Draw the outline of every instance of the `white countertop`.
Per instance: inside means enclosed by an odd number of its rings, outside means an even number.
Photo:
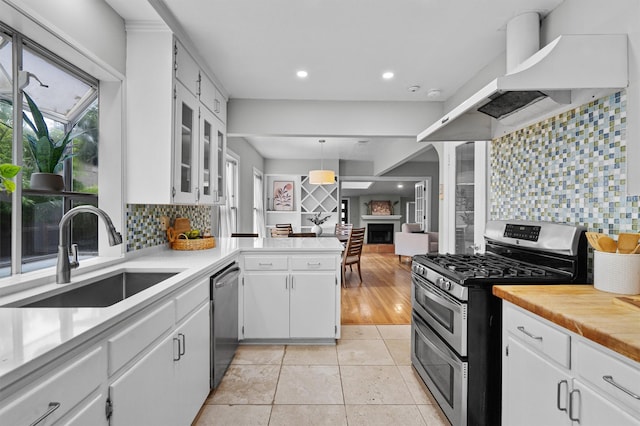
[[[216,247],[208,250],[190,251],[176,251],[168,249],[154,249],[146,254],[123,257],[119,263],[89,272],[72,275],[71,283],[61,285],[50,283],[0,297],[0,306],[48,293],[56,293],[67,287],[73,287],[114,271],[129,270],[161,272],[180,272],[174,276],[160,283],[111,306],[102,308],[32,308],[0,307],[0,391],[22,377],[45,365],[75,347],[87,341],[160,299],[197,279],[208,276],[242,252],[272,252],[285,251],[317,253],[322,252],[339,253],[344,249],[337,238],[221,238],[216,240]]]

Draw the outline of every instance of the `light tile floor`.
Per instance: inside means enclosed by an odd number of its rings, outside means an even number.
[[[449,424],[431,395],[411,366],[410,355],[410,325],[346,325],[341,328],[342,337],[335,346],[241,345],[233,361],[219,387],[209,395],[195,423],[196,426],[215,425],[397,425],[449,426]]]

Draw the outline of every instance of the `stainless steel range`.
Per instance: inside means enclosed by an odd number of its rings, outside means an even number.
[[[486,253],[473,255],[429,254],[414,256],[412,266],[412,363],[448,418],[454,426],[475,425],[499,425],[501,393],[501,300],[492,295],[492,284],[529,284],[584,283],[587,277],[587,246],[584,227],[548,222],[506,221],[488,221],[485,234]]]

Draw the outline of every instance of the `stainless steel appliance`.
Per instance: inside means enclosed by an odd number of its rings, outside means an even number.
[[[486,253],[470,255],[462,254],[428,254],[414,256],[412,264],[412,363],[450,421],[454,426],[500,424],[501,382],[501,300],[492,295],[492,284],[529,284],[584,283],[587,278],[587,245],[583,227],[557,223],[515,221],[491,221],[487,223],[485,235]]]
[[[238,281],[240,273],[240,269],[235,262],[228,265],[211,277],[210,282],[211,324],[211,388],[216,388],[219,384],[233,358],[238,345]]]

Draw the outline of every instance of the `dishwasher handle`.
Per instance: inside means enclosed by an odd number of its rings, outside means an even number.
[[[212,278],[212,283],[214,288],[219,288],[233,282],[240,274],[240,269],[238,266],[234,266],[227,269],[218,275],[214,275]]]

